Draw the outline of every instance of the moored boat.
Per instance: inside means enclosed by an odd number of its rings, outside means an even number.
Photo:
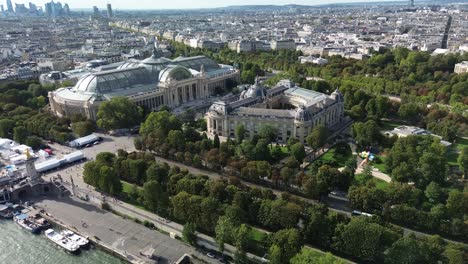
[[[89,246],[89,241],[88,239],[77,234],[72,231],[68,230],[63,230],[60,234],[78,244],[81,248],[88,248]]]
[[[16,211],[14,204],[8,203],[4,205],[0,205],[0,217],[7,219],[12,219]]]
[[[7,219],[11,219],[13,217],[13,213],[7,205],[0,205],[0,217]]]
[[[50,240],[64,249],[71,253],[76,254],[79,252],[80,247],[78,244],[64,236],[52,229],[49,229],[45,231],[45,233],[46,237]]]
[[[14,221],[20,226],[26,230],[32,233],[36,234],[40,233],[41,229],[39,225],[38,225],[32,221],[30,219],[27,214],[19,214],[14,216]]]
[[[45,230],[50,228],[51,226],[50,222],[46,219],[42,217],[38,214],[36,214],[29,217],[29,219],[33,222],[40,226],[41,230]]]

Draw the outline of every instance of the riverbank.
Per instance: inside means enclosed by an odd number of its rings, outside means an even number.
[[[34,235],[24,230],[12,221],[8,220],[0,219],[0,235],[2,238],[0,241],[0,263],[55,263],[78,264],[124,264],[125,262],[103,251],[95,249],[84,250],[78,255],[73,255],[68,253],[57,246],[50,241],[43,235]]]
[[[143,251],[152,251],[163,260],[161,263],[171,263],[176,261],[186,253],[190,255],[196,254],[195,249],[179,241],[168,236],[155,231],[150,230],[142,225],[115,215],[100,208],[93,204],[81,200],[75,197],[70,197],[56,198],[49,197],[41,199],[35,200],[34,204],[36,208],[45,210],[45,216],[53,222],[65,227],[91,239],[96,244],[131,263],[155,263],[139,253]]]
[[[130,261],[124,252],[119,252],[111,248],[100,241],[97,237],[93,236],[88,236],[83,234],[73,226],[69,226],[58,219],[49,213],[45,212],[43,213],[39,212],[39,213],[42,217],[46,219],[52,224],[55,226],[58,226],[63,229],[67,229],[72,231],[81,236],[85,237],[91,242],[94,247],[95,245],[98,249],[102,250],[107,253],[118,258],[122,261],[126,263],[138,263]]]

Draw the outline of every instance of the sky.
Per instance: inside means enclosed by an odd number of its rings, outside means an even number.
[[[107,3],[112,4],[113,9],[182,9],[205,8],[221,7],[233,5],[269,5],[267,4],[282,5],[292,4],[311,5],[350,2],[365,2],[380,1],[378,0],[197,0],[199,1],[193,0],[55,0],[55,2],[59,1],[63,4],[68,3],[71,9],[78,8],[92,8],[92,6],[96,6],[101,9],[105,8]],[[13,3],[25,3],[26,5],[31,2],[43,7],[45,2],[50,2],[50,0],[12,0]],[[6,7],[6,0],[0,0],[0,3]]]

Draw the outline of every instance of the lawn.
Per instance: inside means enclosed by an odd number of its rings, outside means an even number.
[[[334,146],[318,159],[319,160],[324,162],[329,161],[329,162],[333,162],[333,161],[337,163],[338,167],[344,167],[347,160],[348,161],[352,156],[352,154],[351,149],[347,148],[345,153],[344,154],[340,154],[336,153],[338,147]]]
[[[256,228],[252,227],[251,230],[251,236],[254,241],[259,242],[263,242],[267,235],[267,234],[261,231]]]
[[[387,158],[381,155],[378,156],[379,161],[378,163],[374,161],[370,164],[375,168],[377,168],[380,172],[387,173],[385,163],[386,159]]]
[[[386,182],[377,178],[371,177],[373,178],[367,179],[365,178],[364,174],[356,174],[354,178],[357,184],[357,185],[362,186],[366,185],[367,183],[372,182],[374,183],[377,189],[379,189],[384,190],[388,188],[389,183]]]
[[[393,121],[385,121],[381,120],[380,122],[381,124],[380,126],[381,130],[386,130],[384,131],[392,130],[397,127],[402,125],[406,125],[404,123],[400,123]]]
[[[146,210],[141,204],[134,200],[130,198],[130,195],[132,191],[133,185],[133,184],[123,181],[121,181],[122,185],[122,194],[124,194],[121,198],[123,201],[131,204],[141,209]],[[143,188],[137,186],[138,190],[141,192]]]
[[[322,252],[310,247],[307,246],[303,248],[303,251],[307,251],[308,255],[310,256],[309,260],[320,260],[316,263],[321,263],[340,264],[351,263],[351,262],[333,255],[330,252],[326,253]]]
[[[121,181],[123,189],[122,188],[123,193],[130,194],[133,187],[133,184],[123,181]],[[141,187],[138,187],[138,189],[141,189]]]
[[[455,140],[455,143],[450,147],[449,148],[447,152],[447,160],[449,165],[452,166],[458,166],[458,164],[457,160],[459,155],[458,152],[460,152],[464,147],[468,147],[468,139],[459,137]]]

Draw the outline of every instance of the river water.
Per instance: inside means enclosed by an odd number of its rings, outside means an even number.
[[[11,220],[0,219],[0,263],[5,264],[93,264],[123,264],[124,262],[119,259],[100,250],[94,249],[86,250],[82,250],[80,255],[75,256],[66,252],[47,239],[43,234],[39,235],[35,235],[24,230]]]

